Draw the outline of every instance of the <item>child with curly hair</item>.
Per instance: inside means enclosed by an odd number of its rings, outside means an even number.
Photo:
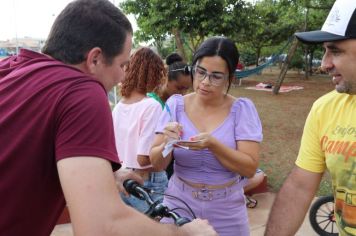
[[[132,56],[129,63],[126,68],[126,74],[125,79],[121,85],[121,93],[122,97],[112,112],[113,117],[116,147],[124,168],[131,169],[140,175],[144,180],[144,186],[162,194],[165,191],[168,181],[166,173],[163,169],[159,170],[153,168],[150,162],[149,155],[150,148],[154,137],[154,130],[162,110],[160,103],[153,98],[147,96],[146,93],[157,91],[166,75],[166,70],[163,62],[159,56],[154,51],[146,47],[138,49]],[[133,196],[127,196],[121,194],[124,201],[129,205],[142,212],[148,211],[148,206],[146,202]],[[162,195],[156,194],[152,197],[157,201],[162,201]]]

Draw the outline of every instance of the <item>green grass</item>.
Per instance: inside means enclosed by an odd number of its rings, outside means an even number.
[[[293,71],[288,72],[283,85],[293,85],[304,86],[303,90],[294,91],[274,95],[270,92],[244,89],[249,86],[254,86],[261,82],[270,83],[274,84],[278,77],[280,71],[276,68],[271,69],[267,69],[260,75],[246,78],[242,82],[242,86],[236,86],[229,92],[236,97],[248,97],[254,102],[260,116],[263,127],[264,139],[261,146],[260,168],[267,174],[270,191],[277,192],[294,166],[298,153],[305,120],[314,101],[321,96],[334,88],[329,77],[325,75],[314,76],[307,80],[303,80],[303,75]],[[330,178],[327,176],[323,178],[318,195],[325,195],[331,193],[331,187]]]

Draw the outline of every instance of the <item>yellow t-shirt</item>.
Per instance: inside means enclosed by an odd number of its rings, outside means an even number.
[[[298,157],[296,161],[296,165],[303,169],[318,173],[322,173],[327,168],[331,175],[335,200],[335,210],[337,222],[339,227],[340,235],[356,235],[356,95],[343,94],[333,91],[320,98],[314,103],[306,121]]]

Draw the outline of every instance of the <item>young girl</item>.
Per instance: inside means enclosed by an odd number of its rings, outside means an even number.
[[[126,75],[121,87],[121,93],[122,97],[113,110],[113,117],[116,146],[120,160],[121,160],[124,168],[131,169],[140,175],[144,180],[144,186],[162,194],[165,191],[168,181],[166,173],[163,169],[154,169],[150,163],[149,154],[150,149],[154,136],[154,130],[158,121],[159,117],[162,112],[162,108],[159,102],[152,98],[146,96],[146,93],[154,91],[158,89],[166,75],[166,71],[163,63],[160,57],[149,48],[141,48],[132,55],[129,63],[126,69]],[[148,211],[148,204],[143,200],[138,199],[134,196],[124,196],[122,193],[122,197],[125,202],[142,212]],[[153,195],[154,200],[162,201],[162,195],[157,194]]]

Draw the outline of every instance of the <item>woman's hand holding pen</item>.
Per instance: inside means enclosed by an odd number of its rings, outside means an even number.
[[[168,122],[166,126],[163,131],[164,137],[165,135],[165,143],[166,143],[171,140],[179,140],[181,136],[182,132],[182,126],[177,122]]]
[[[179,140],[181,136],[182,132],[182,127],[178,122],[174,121],[172,111],[171,113],[170,107],[169,107],[166,102],[165,106],[165,110],[168,112],[169,116],[169,121],[164,129],[163,133],[165,137],[165,143],[166,143],[172,140]]]

